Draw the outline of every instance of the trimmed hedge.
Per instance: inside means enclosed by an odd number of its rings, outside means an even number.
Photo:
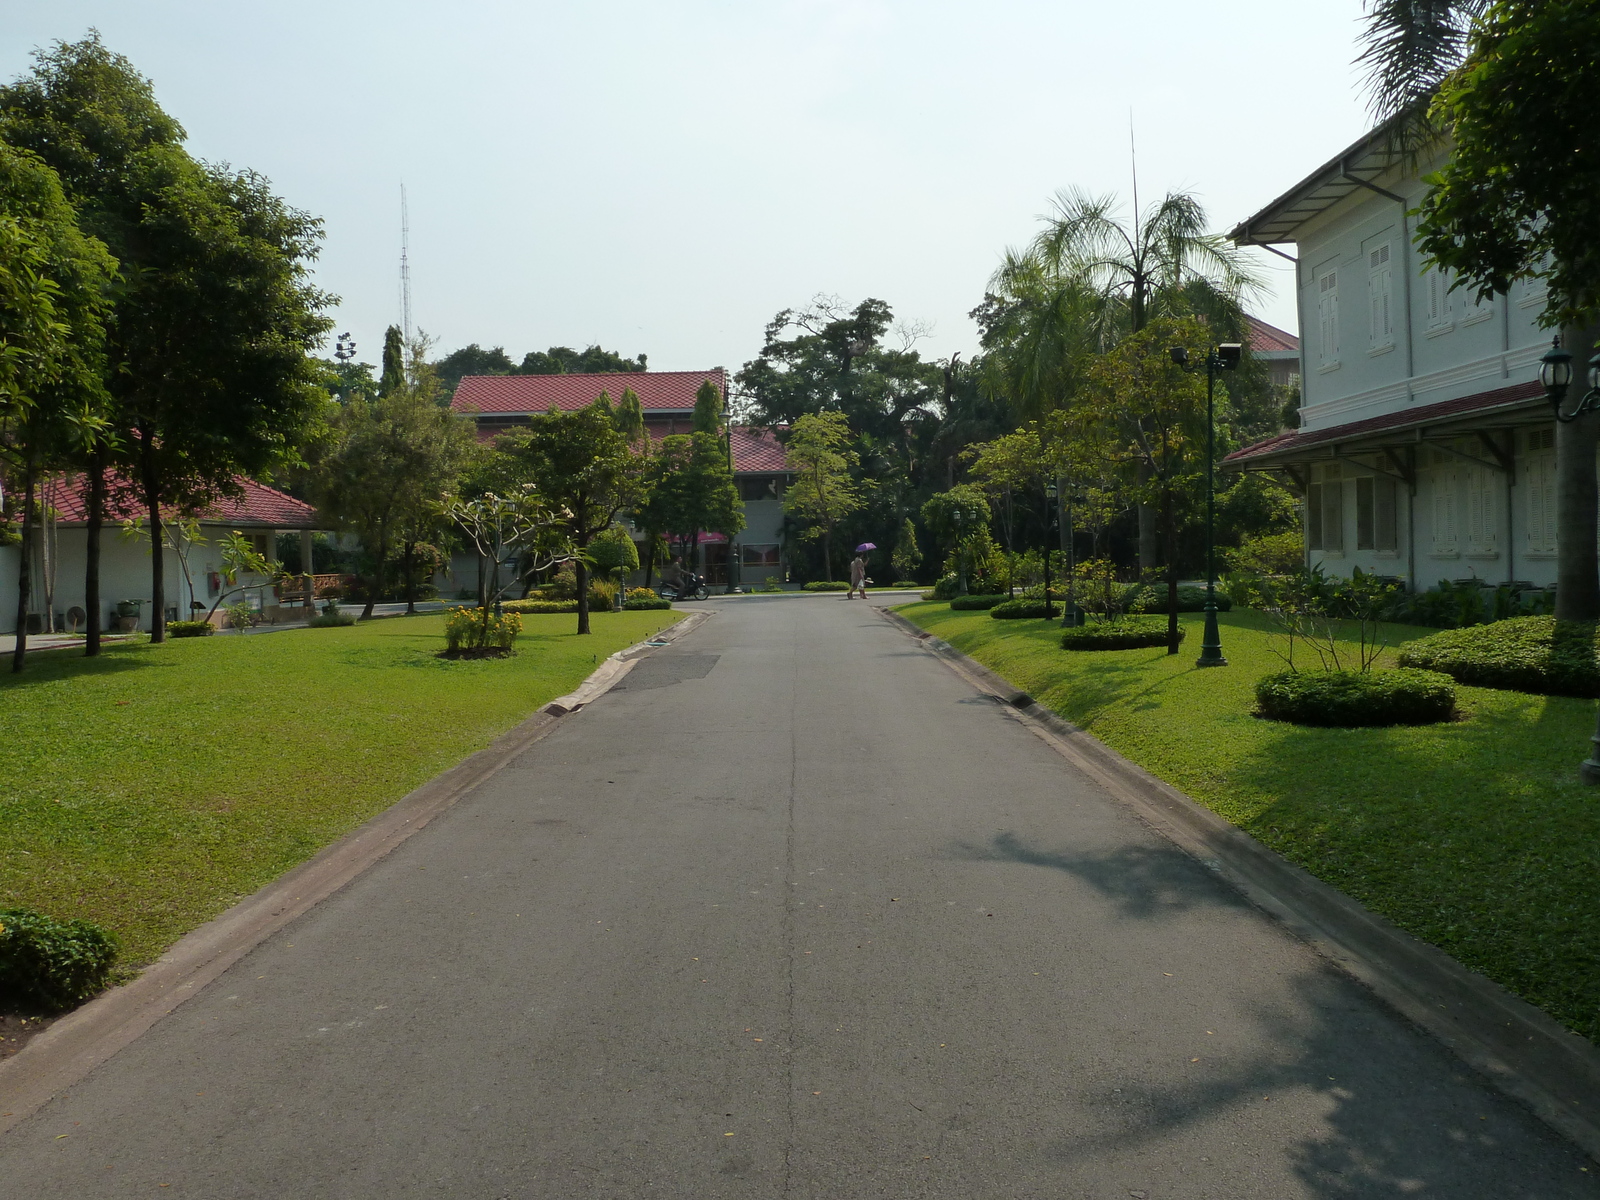
[[[999,603],[988,609],[990,617],[997,619],[1026,619],[1045,618],[1053,613],[1057,616],[1061,615],[1062,606],[1059,602],[1048,605],[1044,599],[1017,598]]]
[[[206,620],[181,620],[167,623],[165,628],[169,636],[179,638],[212,636],[215,632],[215,628]]]
[[[1449,720],[1455,715],[1455,689],[1451,678],[1436,671],[1403,668],[1362,673],[1350,671],[1290,671],[1264,676],[1255,687],[1260,716],[1305,725],[1345,727],[1429,724]]]
[[[1139,585],[1130,597],[1128,612],[1133,613],[1154,614],[1167,612],[1168,596],[1167,587],[1163,584]],[[1203,612],[1205,606],[1206,590],[1203,586],[1179,585],[1178,590],[1178,611],[1182,613]],[[1216,609],[1220,612],[1230,611],[1233,605],[1232,599],[1218,588],[1215,595]]]
[[[1125,650],[1168,645],[1168,628],[1165,618],[1139,617],[1109,622],[1094,621],[1078,627],[1069,627],[1063,630],[1061,645],[1064,650],[1089,651]],[[1187,631],[1180,626],[1177,636],[1181,644]]]
[[[1008,595],[1004,593],[994,594],[970,595],[956,597],[950,600],[949,605],[952,610],[959,611],[990,610],[996,606],[1009,600]]]
[[[851,585],[846,581],[813,581],[803,584],[803,590],[816,592],[827,591],[850,590]]]
[[[560,600],[524,599],[520,600],[503,602],[502,611],[526,614],[556,614],[575,613],[579,610],[577,599]],[[592,605],[590,611],[597,611]]]
[[[629,599],[624,601],[622,606],[625,611],[658,610],[671,608],[671,601],[658,597],[653,599]]]
[[[86,1000],[105,986],[118,952],[114,935],[85,920],[52,918],[28,909],[0,909],[0,1010],[56,1012]]]
[[[314,628],[337,627],[348,627],[357,623],[357,616],[353,613],[335,610],[336,611],[325,611],[311,618],[307,625]]]
[[[1440,632],[1407,644],[1400,652],[1399,665],[1439,671],[1463,684],[1533,693],[1591,698],[1600,696],[1600,667],[1595,659],[1600,632],[1592,623],[1556,622],[1552,616],[1529,616]]]

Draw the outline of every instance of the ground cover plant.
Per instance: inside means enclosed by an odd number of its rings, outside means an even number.
[[[1440,632],[1409,643],[1400,654],[1401,665],[1440,671],[1462,683],[1543,694],[1588,697],[1600,696],[1600,671],[1596,659],[1597,628],[1590,624],[1557,621],[1552,616],[1530,616]]]
[[[922,602],[899,610],[918,624],[994,669],[1023,691],[1331,884],[1520,995],[1589,1038],[1600,1038],[1600,931],[1591,917],[1600,907],[1600,809],[1594,790],[1577,783],[1577,762],[1587,754],[1596,715],[1593,701],[1463,686],[1456,690],[1461,719],[1440,725],[1342,729],[1301,726],[1254,717],[1256,681],[1284,666],[1272,649],[1284,642],[1261,614],[1241,610],[1219,617],[1227,668],[1196,669],[1192,653],[1168,656],[1159,648],[1087,655],[1062,653],[1057,624],[989,621],[983,613],[951,612],[946,604]],[[1429,631],[1385,625],[1384,639],[1402,646]],[[1201,616],[1182,618],[1195,645],[1202,631]],[[1377,665],[1393,665],[1394,651],[1386,650]]]
[[[1125,650],[1167,645],[1169,633],[1165,619],[1145,615],[1144,617],[1125,617],[1114,620],[1101,620],[1092,618],[1082,625],[1064,627],[1061,632],[1061,647],[1066,650],[1093,651]],[[1180,627],[1179,634],[1180,643],[1186,636],[1187,630]]]
[[[1046,617],[1059,615],[1061,611],[1060,602],[1048,602],[1043,598],[1020,597],[1006,600],[987,608],[989,617],[998,620],[1042,619]]]
[[[562,616],[525,615],[515,657],[457,663],[441,658],[445,617],[435,614],[363,623],[351,627],[108,646],[100,658],[41,655],[23,676],[0,678],[0,777],[8,781],[0,800],[0,908],[25,907],[56,918],[92,920],[118,937],[127,966],[146,964],[173,940],[305,859],[423,782],[484,746],[547,701],[574,689],[606,656],[673,623],[673,612],[612,613],[581,637]]]

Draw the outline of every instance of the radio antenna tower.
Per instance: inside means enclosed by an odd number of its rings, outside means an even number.
[[[402,241],[400,261],[400,290],[401,324],[405,343],[409,346],[412,336],[412,321],[411,288],[408,256],[409,224],[405,183],[401,183],[401,201]]]

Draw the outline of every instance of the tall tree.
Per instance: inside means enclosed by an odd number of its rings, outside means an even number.
[[[619,513],[635,505],[641,494],[638,458],[616,426],[612,413],[592,405],[573,412],[552,411],[532,417],[527,427],[496,439],[496,460],[489,472],[509,484],[505,492],[530,484],[554,508],[565,511],[566,533],[579,552],[585,551],[591,538],[612,525]],[[575,561],[578,607],[578,634],[590,633],[588,569],[583,556]]]
[[[405,362],[406,350],[403,333],[399,326],[391,325],[386,328],[382,356],[382,368],[378,388],[379,395],[385,397],[405,386]]]
[[[529,351],[514,373],[530,375],[608,373],[637,373],[647,370],[647,356],[641,353],[631,360],[614,351],[606,350],[598,345],[592,345],[581,351],[562,346],[554,346],[545,351]]]
[[[644,499],[634,508],[634,522],[647,533],[668,535],[677,542],[677,552],[686,559],[693,553],[702,532],[714,532],[732,536],[744,528],[743,510],[722,443],[715,433],[699,431],[688,435],[670,435],[663,439],[646,464],[644,474]]]
[[[692,419],[692,430],[697,433],[708,433],[714,436],[720,435],[723,428],[723,399],[721,390],[708,378],[701,383],[696,393]]]
[[[443,507],[477,445],[470,420],[437,403],[438,385],[426,361],[423,343],[411,346],[412,369],[400,387],[374,400],[356,399],[343,406],[334,417],[335,447],[320,461],[315,487],[320,509],[344,528],[357,534],[374,563],[367,584],[363,619],[370,618],[385,586],[392,553],[398,547],[406,559],[444,520]]]
[[[0,450],[21,478],[22,520],[13,671],[23,669],[31,585],[32,523],[36,511],[35,492],[41,468],[69,465],[79,452],[102,436],[104,423],[104,326],[116,264],[101,242],[84,234],[53,170],[36,157],[0,142]],[[98,622],[90,627],[98,640]]]
[[[618,403],[614,417],[618,429],[631,444],[637,443],[646,438],[646,431],[641,402],[636,392],[630,387],[625,385]],[[641,448],[648,450],[647,446]]]
[[[805,524],[807,537],[821,537],[825,580],[833,581],[832,535],[839,522],[862,506],[861,488],[851,476],[850,469],[857,461],[856,451],[849,449],[850,429],[844,414],[835,411],[801,415],[794,423],[785,442],[786,456],[797,477],[784,494],[784,510]]]
[[[468,375],[508,375],[516,372],[516,365],[500,345],[486,350],[476,343],[472,343],[453,352],[433,364],[441,385],[447,393],[453,393],[462,378]]]
[[[112,402],[110,434],[101,447],[114,451],[151,521],[153,641],[165,638],[164,511],[194,512],[236,488],[239,473],[259,473],[296,456],[296,441],[325,398],[319,370],[307,355],[330,326],[323,314],[331,299],[309,283],[309,267],[321,237],[321,222],[284,204],[260,175],[199,164],[182,149],[183,131],[155,102],[149,83],[94,36],[37,53],[33,73],[0,90],[0,116],[7,139],[36,153],[56,170],[85,230],[104,242],[123,267],[108,333],[106,378]]]

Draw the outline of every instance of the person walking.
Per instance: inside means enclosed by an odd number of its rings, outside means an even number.
[[[846,599],[854,598],[858,589],[862,599],[866,599],[867,566],[866,559],[859,552],[850,564],[850,588]]]

